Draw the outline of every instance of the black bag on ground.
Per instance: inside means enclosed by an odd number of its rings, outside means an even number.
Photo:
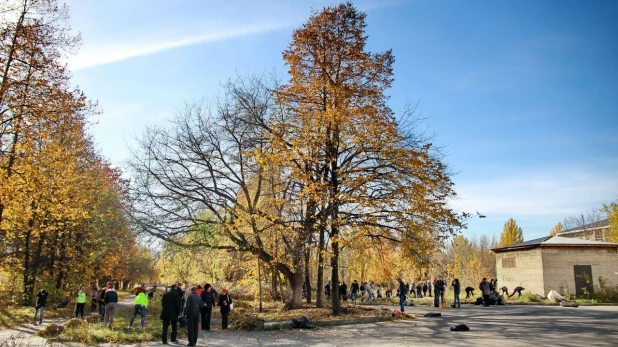
[[[449,329],[452,331],[468,331],[471,329],[464,324],[460,324],[458,325]]]
[[[441,317],[441,313],[433,312],[429,312],[425,314],[424,317]]]
[[[309,329],[314,328],[314,326],[308,317],[304,316],[302,316],[302,317],[294,319],[292,319],[292,324],[293,328],[302,328]]]
[[[481,297],[479,297],[475,300],[474,305],[482,305],[483,303],[483,298]]]

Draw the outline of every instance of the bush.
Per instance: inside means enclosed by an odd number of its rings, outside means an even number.
[[[66,329],[80,327],[87,324],[87,322],[83,320],[76,318],[72,318],[64,324],[64,328]]]
[[[35,335],[47,338],[51,338],[59,336],[64,330],[64,327],[60,325],[54,324],[50,324],[43,330],[36,333]]]

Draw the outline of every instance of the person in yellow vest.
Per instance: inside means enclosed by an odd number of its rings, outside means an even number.
[[[139,313],[141,317],[140,327],[143,328],[145,324],[147,305],[148,307],[148,298],[143,290],[142,292],[135,296],[134,303],[134,308],[129,324],[129,328],[131,328],[133,324],[135,317]]]
[[[77,295],[75,315],[75,318],[77,318],[80,313],[83,320],[84,316],[84,308],[86,304],[87,300],[87,294],[84,290],[84,285],[81,285]]]

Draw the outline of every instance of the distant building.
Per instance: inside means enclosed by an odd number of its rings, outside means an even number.
[[[586,224],[582,226],[565,230],[557,234],[557,236],[564,237],[606,242],[610,242],[609,231],[610,230],[609,225],[608,219],[604,219],[593,223]]]
[[[492,249],[496,256],[496,270],[499,287],[506,286],[511,292],[517,285],[525,288],[527,292],[544,296],[552,289],[562,294],[575,294],[580,296],[584,294],[584,287],[591,294],[600,287],[600,276],[607,286],[613,287],[618,284],[618,244],[614,243],[577,239],[558,236],[547,236],[521,243]]]

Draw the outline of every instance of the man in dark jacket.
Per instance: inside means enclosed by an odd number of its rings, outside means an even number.
[[[181,313],[181,301],[180,294],[178,293],[176,284],[173,284],[170,290],[165,293],[162,298],[162,310],[160,316],[163,324],[162,337],[162,343],[167,345],[167,334],[170,323],[172,327],[171,338],[171,342],[177,342],[177,326],[178,318]]]
[[[490,291],[490,287],[489,283],[486,278],[483,278],[480,284],[479,285],[479,290],[480,290],[483,297],[483,303],[485,307],[489,307],[489,301],[491,292]]]
[[[439,278],[436,282],[435,294],[439,299],[440,303],[439,301],[440,306],[445,307],[446,302],[445,301],[445,295],[447,283],[446,282],[441,275]]]
[[[356,303],[356,301],[357,295],[360,289],[359,290],[359,285],[356,279],[352,282],[350,290],[351,290],[351,298],[354,303]]]
[[[399,301],[401,312],[405,312],[405,303],[407,291],[406,286],[400,277],[398,280],[398,284],[397,295],[399,299]]]
[[[198,331],[200,315],[200,309],[203,305],[201,298],[196,294],[197,288],[195,287],[190,287],[191,294],[187,297],[186,301],[185,314],[188,320],[188,338],[189,342],[187,346],[195,346],[197,342],[198,335]]]
[[[202,306],[200,310],[201,316],[201,326],[202,330],[210,330],[210,325],[212,310],[215,304],[215,300],[212,286],[210,284],[206,283],[204,287],[204,291],[201,293],[200,297],[202,301]]]
[[[229,319],[229,315],[233,302],[229,293],[227,289],[223,288],[222,290],[222,294],[219,296],[218,301],[222,318],[222,329],[225,330],[228,328]]]
[[[111,282],[108,282],[107,287],[108,287],[106,291],[104,296],[105,308],[105,312],[104,321],[107,327],[111,329],[116,311],[117,309],[118,295],[113,286]]]
[[[347,285],[344,280],[344,282],[341,285],[340,283],[339,293],[341,298],[345,301],[347,301]]]

